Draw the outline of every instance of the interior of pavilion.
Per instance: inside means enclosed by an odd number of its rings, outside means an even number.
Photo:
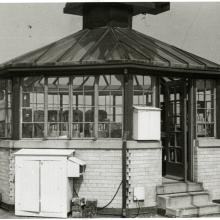
[[[122,75],[87,75],[83,76],[51,77],[37,76],[39,77],[23,77],[20,81],[20,119],[21,138],[57,138],[61,139],[88,138],[118,138],[122,138],[123,124],[123,106],[124,102],[123,79]],[[161,108],[161,126],[162,136],[166,129],[166,106],[170,105],[169,109],[172,114],[172,124],[175,125],[175,129],[180,129],[181,113],[181,108],[178,91],[170,90],[170,94],[169,100],[165,98],[167,89],[166,85],[182,80],[178,78],[160,77],[160,96],[159,104],[155,103],[158,89],[156,77],[143,75],[133,75],[133,105],[144,106],[156,106]],[[196,128],[198,137],[215,137],[215,81],[207,79],[196,80]],[[0,82],[0,137],[5,138],[10,138],[11,134],[11,103],[12,87],[10,79],[2,79]],[[185,80],[185,85],[187,88],[187,80]]]

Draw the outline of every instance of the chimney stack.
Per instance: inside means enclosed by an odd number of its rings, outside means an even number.
[[[78,15],[83,16],[83,29],[91,29],[106,26],[117,27],[128,28],[132,28],[132,17],[139,14],[158,14],[170,10],[170,3],[164,2],[145,2],[147,3],[139,2],[141,3],[135,2],[128,2],[110,3],[112,2],[106,3],[100,3],[96,2],[92,3],[87,3],[67,3],[64,9],[64,13]]]

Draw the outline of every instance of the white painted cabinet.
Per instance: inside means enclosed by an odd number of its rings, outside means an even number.
[[[15,201],[16,205],[16,209],[24,211],[27,210],[31,212],[38,212],[40,211],[39,200],[40,202],[39,193],[39,161],[34,161],[24,160],[21,162],[16,161],[16,190]],[[30,199],[31,197],[31,201],[30,203]]]
[[[15,153],[15,214],[22,216],[31,216],[54,217],[66,218],[67,214],[70,210],[70,206],[72,195],[72,181],[68,177],[68,169],[72,170],[69,164],[69,159],[73,157],[74,150],[53,150],[23,149]]]
[[[160,110],[159,108],[151,107],[138,106],[134,106],[133,111],[133,139],[136,140],[160,140],[161,126],[161,121]]]

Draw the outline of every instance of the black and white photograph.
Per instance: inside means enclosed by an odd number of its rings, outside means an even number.
[[[119,218],[177,218],[220,217],[220,2],[128,1],[84,1],[39,2],[0,2],[0,219],[14,219]]]

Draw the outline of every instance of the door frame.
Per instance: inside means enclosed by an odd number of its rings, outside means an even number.
[[[194,94],[195,96],[194,89],[194,82],[192,79],[188,78],[181,78],[180,80],[176,80],[176,82],[182,81],[185,85],[185,94],[183,98],[184,118],[184,145],[183,166],[184,171],[183,172],[183,181],[193,181],[193,154],[194,156],[193,148],[194,132],[195,128],[194,123],[194,98],[195,100]],[[164,100],[166,98],[164,93]],[[160,94],[161,90],[159,93]]]

